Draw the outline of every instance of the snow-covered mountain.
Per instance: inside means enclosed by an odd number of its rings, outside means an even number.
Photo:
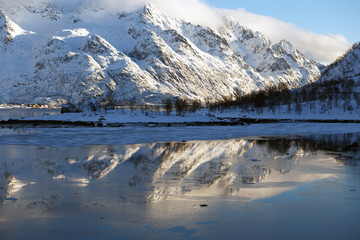
[[[360,83],[360,44],[358,43],[353,45],[353,47],[348,50],[345,54],[336,61],[327,67],[324,71],[319,81],[320,82],[331,80],[347,80],[351,79]]]
[[[3,43],[7,43],[14,39],[16,36],[25,34],[27,32],[20,27],[12,21],[5,15],[1,12],[0,13],[0,24],[1,28],[0,35],[0,41]]]
[[[333,63],[326,67],[321,76],[318,80],[294,92],[296,95],[302,95],[303,102],[307,105],[309,104],[321,106],[320,112],[330,111],[331,112],[337,112],[343,115],[350,112],[350,116],[353,112],[358,113],[360,109],[360,44],[356,42],[344,55],[340,57]],[[313,101],[319,101],[316,103]]]
[[[243,27],[231,19],[225,20],[225,25],[218,30],[185,22],[181,20],[173,19],[152,5],[148,5],[137,11],[108,16],[94,20],[89,14],[101,15],[103,8],[83,5],[81,9],[68,13],[50,4],[43,4],[35,6],[14,6],[3,8],[0,14],[0,87],[0,103],[42,103],[61,104],[69,102],[79,106],[86,105],[90,102],[100,105],[112,104],[121,105],[131,102],[142,103],[160,103],[163,99],[179,97],[191,100],[214,101],[235,96],[236,92],[247,93],[265,88],[272,85],[284,84],[291,88],[300,87],[317,80],[320,74],[319,65],[315,62],[306,58],[287,41],[274,44],[262,34]],[[25,31],[10,19],[10,17],[24,24]],[[25,22],[24,17],[37,20]]]

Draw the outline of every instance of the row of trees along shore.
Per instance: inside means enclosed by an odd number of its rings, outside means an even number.
[[[359,84],[355,82],[352,78],[347,79],[334,79],[327,81],[314,83],[299,89],[290,90],[284,85],[273,86],[263,90],[243,95],[238,95],[233,99],[225,99],[222,101],[210,104],[209,107],[210,111],[234,108],[253,109],[260,112],[265,108],[268,108],[269,110],[274,112],[276,107],[280,107],[282,105],[287,105],[289,112],[295,111],[296,113],[300,114],[302,110],[302,107],[308,105],[310,109],[315,108],[317,104],[319,106],[322,112],[328,111],[334,108],[343,108],[344,111],[352,111],[356,108],[360,108],[360,93],[354,90],[359,89]]]
[[[311,84],[299,89],[295,89],[291,90],[285,85],[272,86],[259,91],[254,91],[248,94],[241,95],[239,93],[232,97],[225,98],[221,101],[202,103],[199,101],[191,101],[179,98],[173,100],[169,99],[164,100],[162,106],[163,110],[168,116],[174,109],[178,115],[182,115],[188,112],[195,112],[202,108],[208,108],[210,112],[226,110],[227,109],[252,109],[253,111],[262,112],[263,109],[268,108],[269,110],[274,112],[276,107],[286,105],[289,112],[295,111],[296,113],[300,114],[304,105],[308,104],[310,108],[314,108],[317,103],[324,112],[332,108],[342,108],[346,111],[351,111],[358,106],[360,107],[360,92],[354,92],[354,89],[358,86],[353,79],[331,79],[333,80],[322,82],[318,82]]]

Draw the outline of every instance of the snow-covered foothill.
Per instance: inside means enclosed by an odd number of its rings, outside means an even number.
[[[321,82],[325,82],[331,80],[347,80],[351,79],[360,84],[360,43],[355,43],[352,48],[348,50],[345,54],[336,61],[328,66],[323,73],[321,77],[318,81]]]

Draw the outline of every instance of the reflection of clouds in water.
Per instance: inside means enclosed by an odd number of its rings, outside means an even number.
[[[229,231],[235,238],[250,229],[264,229],[265,234],[258,238],[264,238],[269,232],[276,237],[285,230],[292,234],[299,226],[305,226],[306,232],[313,227],[313,222],[321,222],[312,229],[317,232],[319,226],[324,226],[324,233],[330,224],[324,225],[324,221],[330,221],[332,227],[337,219],[346,219],[342,222],[356,222],[356,187],[357,180],[349,182],[348,177],[358,177],[348,173],[354,169],[338,163],[335,158],[342,154],[356,155],[359,149],[353,143],[358,140],[357,136],[344,135],[335,137],[323,136],[312,137],[308,136],[288,138],[279,137],[266,139],[258,138],[221,141],[201,141],[160,143],[114,146],[55,147],[8,145],[0,145],[0,197],[5,195],[11,190],[16,201],[5,200],[0,203],[0,232],[16,232],[18,228],[21,236],[27,235],[26,227],[38,232],[39,223],[46,223],[46,227],[50,226],[52,232],[74,232],[85,229],[84,237],[100,228],[101,234],[124,233],[124,230],[131,232],[130,238],[156,238],[159,233],[168,238],[207,236],[220,238],[211,231]],[[349,228],[340,226],[340,232],[348,232]],[[279,226],[279,232],[271,230],[275,225]],[[285,231],[281,238],[287,238]],[[334,154],[334,149],[342,150]],[[208,207],[199,207],[204,203]]]
[[[318,165],[316,158],[323,158],[321,164],[324,169],[333,162],[331,158],[325,157],[317,150],[334,148],[357,140],[357,134],[345,135],[320,135],[315,137],[258,139],[250,140],[243,139],[222,141],[203,141],[158,143],[116,146],[62,147],[51,147],[17,146],[1,145],[0,149],[4,154],[1,158],[0,175],[11,174],[25,185],[29,182],[36,181],[40,187],[47,180],[52,181],[63,188],[74,187],[88,187],[98,189],[104,179],[122,191],[121,195],[125,201],[143,201],[148,202],[184,196],[201,195],[227,195],[238,196],[249,199],[254,199],[274,195],[297,186],[302,183],[330,177],[332,174],[311,172],[311,167]],[[282,182],[293,182],[293,187],[276,185]],[[10,182],[3,182],[4,188],[10,189]],[[145,199],[130,200],[134,197]]]
[[[65,147],[0,145],[0,199],[3,203],[0,211],[8,210],[3,219],[15,213],[17,208],[25,210],[20,216],[47,216],[51,214],[58,214],[57,210],[70,206],[88,211],[126,203],[138,204],[151,203],[167,200],[176,202],[181,205],[184,199],[215,198],[222,196],[244,201],[249,201],[277,196],[315,181],[336,176],[333,170],[339,167],[335,159],[345,159],[338,157],[342,154],[356,156],[359,149],[352,143],[359,141],[359,135],[352,134],[324,135],[289,138],[278,137],[265,139],[257,138],[250,140],[243,139],[220,141],[201,141],[158,143],[115,146],[97,146]],[[156,216],[161,212],[158,204],[147,208],[150,214]],[[16,205],[3,204],[5,197],[17,197]],[[321,150],[348,149],[345,153],[337,152],[335,156]],[[168,205],[170,211],[178,212],[178,210]]]

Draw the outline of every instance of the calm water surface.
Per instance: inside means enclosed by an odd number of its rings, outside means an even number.
[[[357,165],[360,157],[358,144],[359,134],[327,135],[242,138],[231,140],[174,142],[121,145],[62,146],[0,145],[0,239],[113,239],[218,239],[225,236],[237,240],[239,236],[253,239],[263,238],[278,239],[359,239],[360,233],[357,223],[360,213],[360,170]]]
[[[224,239],[360,239],[358,220],[360,216],[360,149],[359,144],[360,134],[356,132],[358,125],[275,124],[241,127],[167,128],[105,128],[0,128],[0,239]],[[261,133],[268,135],[278,129],[280,136],[262,137]],[[337,134],[320,134],[329,130],[341,132]],[[192,139],[208,139],[226,139],[220,140],[192,141]]]

